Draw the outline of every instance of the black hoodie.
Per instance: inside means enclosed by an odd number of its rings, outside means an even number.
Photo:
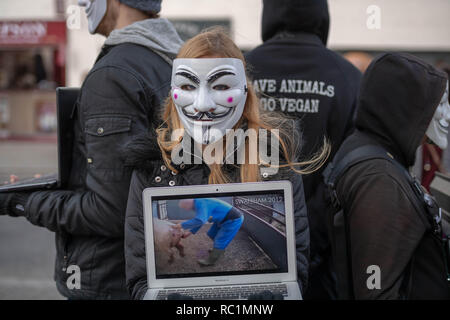
[[[434,240],[429,229],[430,225],[423,210],[416,209],[423,207],[403,173],[387,160],[375,159],[363,162],[351,167],[338,182],[336,190],[342,206],[349,218],[349,229],[352,264],[353,288],[356,299],[450,299],[450,285],[446,280],[441,248]],[[352,150],[360,146],[370,144],[379,145],[385,149],[401,164],[406,168],[414,163],[415,153],[423,138],[435,111],[444,92],[447,79],[444,73],[410,55],[389,53],[382,55],[373,61],[367,70],[363,78],[356,122],[357,130],[345,140],[333,161],[336,163]],[[379,266],[381,271],[381,288],[373,290],[367,288],[367,268],[371,265]]]
[[[371,135],[401,161],[403,165],[409,167],[414,165],[416,150],[419,146],[445,90],[446,82],[446,74],[425,63],[413,56],[404,54],[384,54],[376,59],[368,68],[363,79],[359,101],[360,106],[357,113],[356,126],[359,130]]]
[[[344,140],[353,130],[353,119],[361,75],[359,71],[339,55],[326,48],[329,24],[328,6],[326,0],[264,0],[262,31],[264,43],[250,52],[246,56],[255,89],[261,94],[261,105],[268,111],[281,111],[302,120],[303,144],[301,155],[303,159],[311,157],[322,145],[324,136],[328,137],[332,147],[331,158]],[[320,275],[322,266],[329,255],[327,233],[324,227],[325,221],[322,194],[318,188],[322,180],[322,170],[303,177],[311,234],[311,288],[318,292],[307,292],[306,297],[330,297],[319,289],[324,281]]]
[[[329,17],[327,0],[263,0],[264,8],[262,18],[262,38],[264,42],[271,38],[281,31],[298,31],[312,33],[319,37],[323,44],[326,45],[328,37],[329,27]]]

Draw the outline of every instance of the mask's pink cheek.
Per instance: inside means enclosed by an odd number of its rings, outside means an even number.
[[[172,96],[173,100],[176,100],[180,98],[179,89],[177,88],[173,88],[172,91]]]
[[[232,103],[234,101],[233,97],[229,97],[227,100],[228,103]]]

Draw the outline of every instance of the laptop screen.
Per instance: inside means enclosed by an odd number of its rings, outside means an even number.
[[[288,268],[285,217],[285,200],[283,190],[203,194],[196,196],[176,196],[152,197],[153,226],[156,279],[211,276],[257,274],[287,272]]]

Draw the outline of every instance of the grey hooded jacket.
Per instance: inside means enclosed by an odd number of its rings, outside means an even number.
[[[28,198],[25,208],[25,215],[32,223],[56,232],[56,251],[55,278],[59,292],[64,296],[74,299],[129,299],[125,284],[124,235],[124,220],[129,186],[132,172],[119,152],[125,144],[138,134],[152,129],[158,123],[160,106],[167,96],[170,87],[171,61],[177,54],[181,41],[172,25],[166,19],[151,19],[138,22],[119,30],[113,31],[107,40],[95,64],[84,82],[72,113],[75,122],[72,170],[67,190],[33,192]],[[74,274],[79,269],[80,286],[76,285]]]

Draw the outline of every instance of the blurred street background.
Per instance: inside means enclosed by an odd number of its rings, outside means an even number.
[[[43,228],[39,228],[32,225],[23,218],[13,218],[4,216],[0,216],[0,299],[64,299],[57,291],[53,278],[53,268],[55,252],[54,235],[50,232]]]

